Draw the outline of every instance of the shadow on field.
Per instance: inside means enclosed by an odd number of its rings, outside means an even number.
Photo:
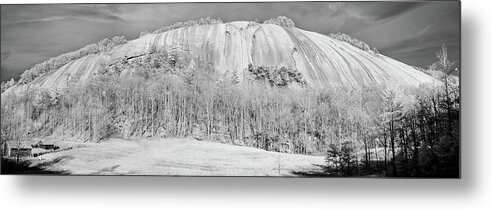
[[[94,173],[90,174],[91,175],[109,175],[113,173],[113,174],[118,175],[118,173],[115,173],[115,170],[119,167],[121,166],[119,165],[115,165],[113,166],[104,168]]]
[[[37,165],[33,166],[31,166],[30,162],[26,160],[20,160],[18,164],[17,164],[15,159],[11,159],[1,158],[1,174],[43,174],[64,175],[68,175],[69,173],[65,171],[55,171],[47,170],[45,167],[55,164],[67,158],[59,157],[61,158],[57,158],[52,161]]]
[[[324,165],[314,164],[312,165],[317,167],[319,168],[307,171],[292,171],[291,173],[298,176],[303,177],[331,177],[329,173],[325,172],[328,170],[328,167]]]
[[[37,165],[35,166],[38,167],[43,168],[54,165],[55,164],[57,164],[63,161],[73,159],[73,157],[66,155],[65,156],[61,156],[56,158],[51,161],[44,162]]]

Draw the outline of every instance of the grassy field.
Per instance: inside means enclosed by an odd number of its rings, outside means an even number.
[[[88,144],[83,147],[43,155],[31,161],[31,167],[38,167],[50,171],[62,171],[69,174],[88,175],[177,175],[200,176],[295,176],[296,172],[318,171],[322,169],[318,165],[324,165],[324,157],[289,154],[270,152],[258,149],[189,139],[161,139],[157,138],[147,139],[128,139],[112,138],[98,144]]]

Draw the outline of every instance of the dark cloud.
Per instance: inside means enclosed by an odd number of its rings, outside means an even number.
[[[105,5],[99,6],[101,5],[97,5],[95,6],[87,6],[79,8],[73,9],[67,9],[67,14],[65,15],[71,15],[75,14],[80,17],[89,17],[101,19],[112,20],[121,21],[125,21],[117,15],[114,13],[118,11],[115,7],[110,7]]]
[[[1,5],[1,80],[5,81],[13,77],[17,79],[24,70],[39,62],[62,53],[74,50],[103,38],[118,35],[124,35],[129,39],[137,38],[142,30],[151,30],[180,21],[209,16],[220,17],[225,21],[244,20],[262,20],[281,15],[290,16],[299,28],[324,34],[343,32],[358,38],[379,49],[384,54],[412,65],[427,66],[434,61],[436,52],[443,43],[449,46],[451,59],[459,59],[459,44],[460,2],[434,2],[295,2],[227,3],[177,3],[155,4],[58,4],[36,5]]]
[[[393,17],[399,16],[416,8],[426,4],[422,2],[377,2],[370,5],[370,6],[366,7],[364,2],[360,2],[360,3],[354,7],[358,7],[354,11],[358,12],[358,16],[366,20],[375,22],[391,20]]]
[[[58,21],[69,19],[75,19],[99,21],[109,22],[112,21],[125,21],[115,13],[118,11],[113,7],[105,5],[80,5],[56,4],[54,5],[2,5],[2,27],[17,26],[21,24]]]

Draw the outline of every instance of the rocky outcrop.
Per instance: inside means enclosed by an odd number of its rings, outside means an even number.
[[[391,85],[416,86],[422,83],[429,83],[434,82],[432,78],[410,66],[383,55],[359,49],[345,42],[337,40],[328,36],[295,28],[286,28],[272,24],[260,24],[253,22],[239,21],[229,23],[206,25],[200,25],[176,29],[157,34],[148,34],[117,47],[110,52],[87,56],[71,62],[54,71],[35,79],[30,85],[47,88],[64,87],[73,83],[79,84],[87,82],[102,65],[108,65],[126,57],[130,58],[151,52],[169,54],[174,51],[180,56],[190,57],[197,66],[206,64],[218,73],[227,75],[236,72],[240,81],[244,81],[250,74],[247,70],[249,64],[256,66],[284,66],[297,69],[302,75],[308,86],[318,89],[336,87],[360,88],[369,85]],[[27,86],[15,85],[13,89],[23,89]]]

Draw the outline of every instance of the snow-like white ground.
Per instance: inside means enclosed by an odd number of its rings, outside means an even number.
[[[42,166],[49,170],[65,171],[71,174],[96,175],[177,175],[202,176],[294,176],[293,171],[307,172],[322,170],[318,165],[325,165],[324,157],[290,154],[271,152],[253,148],[211,142],[186,139],[168,139],[154,138],[126,139],[112,138],[99,144],[91,143],[83,147],[43,155],[33,161],[32,165]]]

